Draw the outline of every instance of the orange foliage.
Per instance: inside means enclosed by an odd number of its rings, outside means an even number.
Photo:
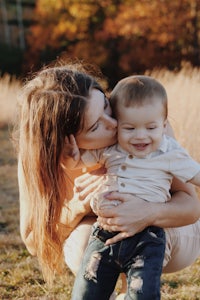
[[[37,64],[41,59],[41,52],[48,56],[49,52],[55,52],[55,56],[63,52],[69,57],[77,57],[100,65],[109,76],[118,76],[140,71],[157,66],[167,65],[171,68],[176,67],[185,59],[194,60],[198,47],[200,47],[200,38],[198,34],[200,27],[200,0],[176,0],[172,1],[162,0],[61,0],[38,0],[36,9],[37,25],[32,27],[28,38],[29,49],[27,55],[29,62]],[[119,75],[115,74],[118,67]]]

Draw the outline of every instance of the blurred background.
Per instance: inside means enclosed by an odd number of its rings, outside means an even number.
[[[65,59],[78,58],[90,63],[98,65],[108,80],[110,88],[121,78],[132,73],[141,73],[148,69],[165,67],[171,70],[179,70],[185,61],[190,62],[192,66],[200,66],[200,0],[194,0],[67,0],[0,0],[0,66],[1,74],[7,73],[16,75],[21,77],[32,71],[36,70],[45,64],[59,57]]]

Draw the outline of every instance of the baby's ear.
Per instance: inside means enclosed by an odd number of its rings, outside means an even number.
[[[164,133],[168,132],[167,131],[167,127],[168,121],[166,118],[163,125],[164,127]]]

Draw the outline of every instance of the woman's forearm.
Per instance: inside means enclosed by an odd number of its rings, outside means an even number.
[[[63,206],[61,215],[60,222],[59,230],[63,237],[63,239],[66,239],[74,229],[80,222],[83,218],[83,217],[87,215],[87,211],[84,206],[83,203],[83,202],[77,200],[77,199],[73,199],[67,203]]]
[[[64,232],[67,237],[71,232],[80,222],[86,215],[91,215],[91,211],[90,202],[94,194],[98,193],[98,189],[102,182],[103,178],[101,175],[105,173],[105,169],[101,168],[95,170],[90,173],[86,173],[80,176],[75,179],[75,188],[70,187],[74,194],[70,196],[73,198],[69,201],[67,201],[63,207],[61,217],[61,222],[65,227],[63,225]]]
[[[157,204],[152,203],[153,221],[152,225],[159,226],[164,228],[171,227],[178,227],[187,225],[196,222],[200,217],[200,202],[197,195],[195,188],[192,184],[188,183],[184,183],[174,177],[171,188],[172,196],[171,201],[166,203],[157,205]],[[168,122],[167,130],[167,134],[175,138],[173,130],[170,124]]]
[[[194,185],[188,183],[184,183],[178,179],[174,178],[172,183],[171,192],[172,196],[171,201],[167,202],[165,206],[161,204],[160,210],[155,208],[154,207],[156,216],[154,220],[154,224],[165,228],[168,227],[178,227],[187,225],[196,222],[200,217],[200,202],[197,195]]]
[[[128,194],[122,194],[115,191],[106,197],[111,200],[119,200],[123,203],[118,206],[111,209],[105,209],[100,212],[100,220],[106,225],[118,225],[117,231],[121,231],[125,230],[130,232],[132,230],[134,234],[139,231],[143,230],[145,227],[153,225],[165,228],[170,227],[178,227],[187,225],[195,222],[200,216],[200,202],[198,198],[193,185],[181,183],[176,179],[173,189],[172,197],[170,201],[166,203],[157,203],[147,202],[132,195]],[[105,229],[110,229],[109,227]]]
[[[195,193],[189,194],[181,191],[177,191],[179,192],[174,193],[172,198],[170,202],[159,204],[151,203],[151,211],[153,212],[152,219],[152,225],[153,225],[165,228],[170,227],[178,227],[187,225],[196,222],[200,215],[200,203]]]

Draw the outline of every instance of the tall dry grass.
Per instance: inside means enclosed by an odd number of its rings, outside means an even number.
[[[148,73],[158,79],[165,87],[167,91],[169,102],[169,120],[174,130],[175,135],[178,140],[190,153],[194,158],[200,162],[200,132],[199,134],[200,128],[200,69],[196,68],[192,68],[189,64],[184,64],[183,68],[178,72],[172,72],[165,70],[155,70]]]
[[[21,86],[21,82],[13,76],[8,75],[10,74],[6,74],[2,77],[0,77],[0,127],[2,127],[13,122],[13,120],[15,117],[16,105],[18,93],[20,92]]]
[[[158,79],[165,87],[167,91],[169,102],[169,119],[175,133],[175,135],[178,140],[191,154],[194,158],[200,161],[199,147],[200,143],[200,133],[199,135],[200,125],[200,69],[194,68],[187,64],[184,64],[183,68],[177,72],[169,71],[164,69],[151,71],[146,73]],[[15,117],[17,96],[20,94],[21,82],[14,77],[10,77],[9,73],[0,78],[0,125],[11,123]]]

